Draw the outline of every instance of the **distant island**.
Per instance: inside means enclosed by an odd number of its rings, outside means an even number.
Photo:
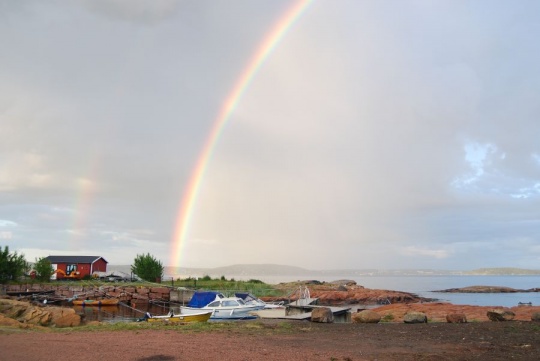
[[[540,270],[535,270],[516,268],[482,268],[470,271],[466,271],[462,274],[469,275],[520,275],[518,276],[527,275],[540,275]]]
[[[517,289],[509,287],[495,286],[469,286],[467,287],[457,288],[453,288],[433,291],[433,292],[446,293],[521,293],[540,292],[540,288],[521,289]]]

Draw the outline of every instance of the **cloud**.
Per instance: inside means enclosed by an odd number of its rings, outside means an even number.
[[[182,2],[181,0],[154,0],[150,1],[140,0],[83,0],[83,4],[90,10],[98,14],[106,16],[112,19],[116,19],[150,25],[159,23],[174,16],[179,9]]]
[[[402,249],[403,254],[407,256],[419,256],[440,259],[449,258],[450,254],[447,250],[437,249],[430,249],[418,248],[414,246],[409,246]]]
[[[17,223],[7,220],[0,220],[0,227],[16,227],[17,225]]]

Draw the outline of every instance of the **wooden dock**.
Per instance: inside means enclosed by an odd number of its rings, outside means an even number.
[[[323,306],[317,305],[319,299],[304,299],[299,302],[295,301],[283,308],[275,309],[262,309],[252,313],[262,318],[275,319],[300,320],[310,320],[313,309],[322,307],[329,308],[333,314],[335,322],[350,322],[350,307],[339,307]]]

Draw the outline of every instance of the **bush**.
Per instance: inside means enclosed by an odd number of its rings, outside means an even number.
[[[264,283],[260,280],[255,279],[251,279],[247,281],[249,283],[262,284]]]
[[[34,265],[34,269],[36,272],[36,276],[37,280],[44,282],[46,282],[50,281],[52,274],[53,276],[54,270],[51,263],[47,258],[43,257],[42,258],[36,259],[36,261]]]
[[[148,253],[145,255],[139,255],[135,258],[134,263],[131,267],[131,271],[135,274],[142,279],[146,281],[153,282],[160,281],[163,276],[163,272],[164,268],[161,262],[156,259]]]
[[[23,254],[17,254],[17,252],[11,253],[9,251],[9,247],[5,246],[4,250],[2,251],[0,246],[0,283],[4,283],[8,281],[15,281],[24,276],[29,267],[29,265],[26,261]]]

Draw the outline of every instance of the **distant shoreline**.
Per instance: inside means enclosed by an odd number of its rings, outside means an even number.
[[[468,286],[470,287],[454,288],[433,291],[431,292],[450,293],[525,293],[540,292],[540,288],[520,289],[516,289],[508,287],[496,286]]]

